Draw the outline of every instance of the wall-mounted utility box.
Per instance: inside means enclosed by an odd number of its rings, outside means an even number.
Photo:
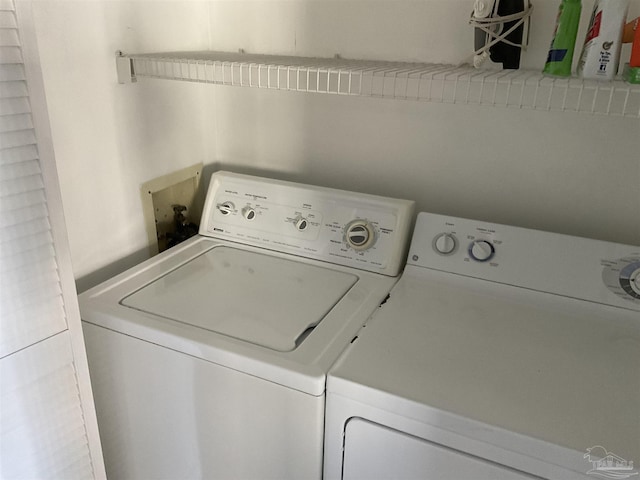
[[[197,233],[197,223],[199,222],[202,210],[202,202],[199,193],[200,180],[202,171],[202,164],[197,164],[146,182],[142,185],[141,190],[145,223],[148,236],[150,253],[154,255],[163,251],[191,235]]]

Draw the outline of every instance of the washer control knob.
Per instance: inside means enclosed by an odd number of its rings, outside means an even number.
[[[457,242],[456,238],[453,234],[447,233],[441,233],[434,238],[433,245],[434,249],[439,253],[443,255],[447,255],[452,254],[456,250],[457,246]]]
[[[632,289],[636,294],[640,295],[640,267],[638,267],[638,269],[633,272],[631,276],[631,280],[630,285]]]
[[[345,240],[348,245],[355,250],[362,251],[369,249],[374,244],[376,239],[374,227],[366,220],[359,219],[351,222],[345,227]]]
[[[255,218],[256,214],[255,209],[248,205],[242,209],[242,214],[244,218],[248,220],[252,220]]]
[[[302,231],[306,230],[308,226],[308,222],[306,218],[302,216],[299,216],[294,219],[294,225],[297,230]]]
[[[636,261],[628,264],[620,270],[619,279],[620,285],[625,292],[633,298],[640,299],[640,262]]]
[[[495,254],[495,249],[492,243],[486,240],[474,240],[469,247],[469,254],[471,258],[479,262],[485,262],[491,259]]]
[[[217,205],[218,210],[224,215],[228,215],[234,211],[235,207],[233,203],[228,201],[227,201]]]

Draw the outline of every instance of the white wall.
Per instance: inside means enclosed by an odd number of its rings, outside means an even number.
[[[150,179],[196,163],[210,161],[215,143],[210,131],[213,120],[207,110],[206,93],[201,86],[166,82],[152,82],[142,86],[117,84],[115,65],[115,50],[134,52],[180,49],[207,49],[209,40],[208,4],[204,3],[173,1],[85,1],[33,1],[33,8],[58,168],[75,275],[86,280],[81,288],[103,279],[148,256],[147,240],[141,206],[140,185]]]
[[[640,245],[640,120],[471,106],[432,104],[221,88],[216,90],[217,160],[222,163],[274,170],[291,179],[415,199],[419,209]],[[471,0],[429,0],[421,1],[222,1],[211,3],[212,50],[222,50],[324,56],[338,53],[345,57],[455,63],[467,57],[473,43],[473,30],[467,25]],[[521,61],[523,66],[540,70],[544,64],[559,1],[534,0],[530,48]],[[585,1],[578,41],[577,59],[593,2]],[[640,1],[633,1],[629,15],[640,15]],[[628,58],[628,45],[621,56]]]
[[[39,2],[35,4],[44,74],[76,276],[91,284],[146,255],[138,186],[144,181],[199,161],[219,167],[356,190],[416,199],[420,209],[640,245],[640,120],[575,114],[314,95],[147,80],[136,85],[116,85],[113,52],[117,49],[133,52],[208,48],[222,50],[328,56],[338,53],[346,57],[456,62],[470,54],[473,31],[467,24],[472,0],[388,0],[382,1],[272,0],[248,1],[233,0],[205,2],[138,1]],[[540,70],[545,59],[559,0],[535,0],[531,44],[522,65]],[[582,41],[593,1],[585,0],[578,42]],[[640,15],[640,0],[632,0],[631,15]]]
[[[393,196],[415,199],[422,210],[608,240],[640,244],[640,172],[638,122],[623,119],[447,105],[393,102],[358,98],[314,97],[302,100],[298,95],[283,95],[269,91],[234,92],[218,97],[218,135],[217,158],[223,164],[277,171],[279,176],[294,180]]]

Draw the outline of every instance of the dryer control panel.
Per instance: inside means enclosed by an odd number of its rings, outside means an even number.
[[[199,234],[344,265],[393,276],[397,275],[403,267],[415,202],[371,195],[225,172],[216,172],[211,177]]]
[[[524,228],[433,214],[422,212],[418,216],[408,258],[408,264],[526,288],[640,311],[640,246],[626,245]]]

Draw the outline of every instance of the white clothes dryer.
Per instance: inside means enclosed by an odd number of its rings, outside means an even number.
[[[325,479],[516,479],[637,478],[640,464],[640,246],[630,246],[451,217],[419,213],[406,268],[387,301],[364,326],[330,372],[327,383],[327,406],[325,440]]]
[[[213,173],[207,195],[199,235],[80,295],[80,305],[106,467],[109,477],[138,479],[237,478],[321,479],[326,375],[331,365],[393,286],[404,262],[412,217],[413,202],[223,172]]]

